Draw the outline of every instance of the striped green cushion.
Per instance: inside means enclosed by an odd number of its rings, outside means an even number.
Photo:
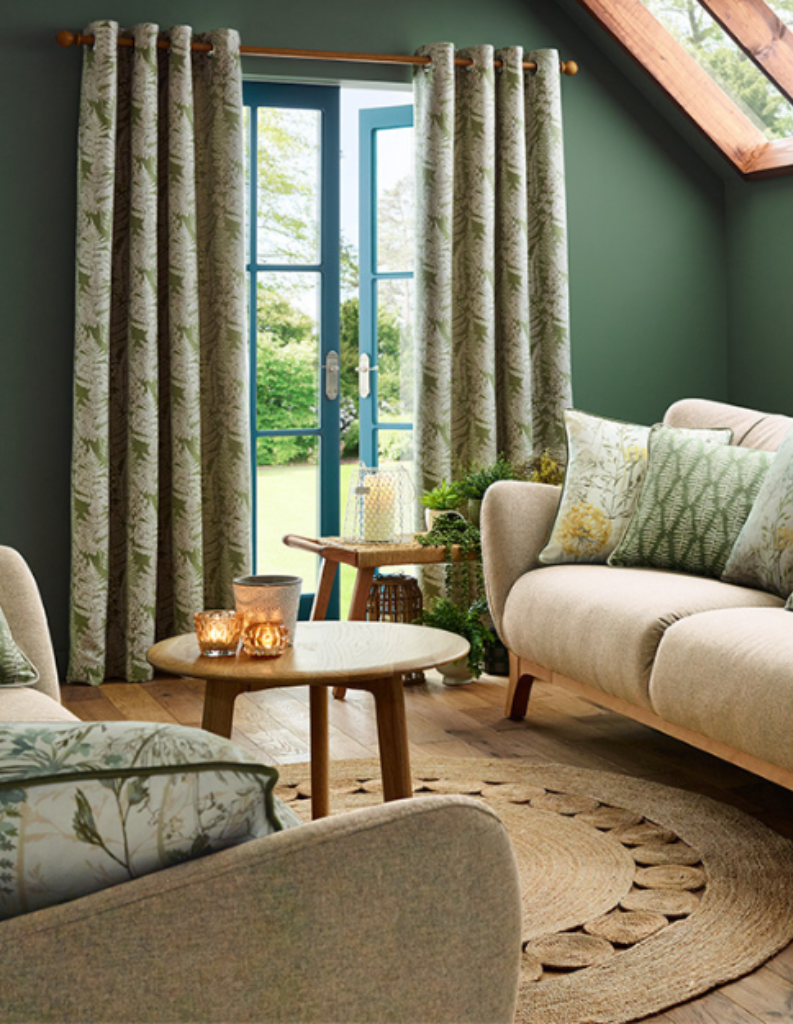
[[[29,685],[38,681],[39,675],[34,666],[14,641],[10,628],[4,614],[0,608],[0,686],[19,685]]]
[[[717,446],[695,437],[683,435],[664,426],[653,427],[650,435],[648,471],[636,512],[622,541],[609,559],[609,564],[617,566],[640,566],[678,571],[718,578],[722,573],[736,539],[750,511],[773,457],[773,453],[730,446]]]

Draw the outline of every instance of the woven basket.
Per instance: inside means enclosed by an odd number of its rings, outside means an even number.
[[[423,612],[423,597],[416,578],[406,574],[375,575],[368,595],[365,616],[367,621],[403,623],[411,623]],[[424,673],[420,671],[403,675],[403,682],[407,685],[419,684],[425,681]]]

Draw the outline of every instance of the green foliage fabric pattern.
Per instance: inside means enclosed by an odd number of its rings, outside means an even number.
[[[519,465],[548,449],[558,460],[564,453],[563,409],[571,404],[570,388],[566,219],[562,142],[559,59],[554,49],[525,55],[539,64],[535,75],[522,70],[524,55],[520,46],[494,52],[490,45],[455,52],[452,44],[441,43],[417,51],[432,58],[430,69],[418,68],[414,79],[416,140],[417,236],[416,289],[417,326],[416,475],[418,490],[426,492],[467,465],[492,463],[500,451]],[[454,68],[454,56],[473,58],[473,67]],[[503,70],[494,70],[494,57],[504,62]]]
[[[0,686],[30,685],[39,680],[39,673],[31,662],[15,642],[6,618],[0,607]]]
[[[0,919],[70,900],[145,874],[280,830],[272,792],[279,773],[259,763],[232,742],[198,729],[147,723],[13,723],[0,726]]]
[[[793,430],[787,434],[774,457],[773,463],[763,483],[753,507],[739,535],[725,567],[723,577],[726,581],[757,587],[787,597],[793,594]]]
[[[653,567],[719,578],[722,573],[735,541],[750,511],[774,457],[772,453],[730,446],[723,446],[662,426],[655,426],[651,432],[649,446],[649,465],[636,512],[623,539],[609,559],[609,565]]]
[[[538,556],[542,564],[589,563],[605,564],[624,536],[636,509],[647,470],[647,449],[651,427],[602,418],[576,410],[566,410],[564,415],[567,440],[567,466],[561,500],[549,540]],[[679,430],[678,434],[685,434],[725,445],[732,441],[731,429]]]
[[[140,681],[152,677],[145,651],[158,637],[191,629],[193,611],[229,604],[232,578],[249,569],[251,538],[244,245],[241,76],[238,33],[221,29],[200,37],[214,45],[212,55],[191,53],[192,30],[181,25],[170,32],[171,51],[157,51],[158,25],[136,25],[134,49],[117,47],[117,23],[104,21],[87,26],[97,42],[85,49],[79,126],[72,526],[71,653],[68,680],[97,684],[109,677]]]

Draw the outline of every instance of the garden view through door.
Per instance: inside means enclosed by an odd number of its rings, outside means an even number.
[[[244,89],[248,212],[247,231],[252,440],[254,484],[254,572],[295,572],[304,578],[304,594],[314,591],[317,565],[314,556],[283,547],[282,534],[337,535],[343,530],[348,481],[360,458],[372,466],[396,459],[411,463],[412,341],[410,336],[413,220],[412,108],[403,104],[395,114],[393,91],[245,82]],[[346,610],[353,573],[341,573],[342,608]]]

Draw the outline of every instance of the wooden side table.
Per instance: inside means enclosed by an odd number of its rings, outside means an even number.
[[[299,623],[293,647],[276,659],[253,658],[242,652],[233,657],[202,657],[195,634],[186,634],[161,641],[149,649],[147,659],[157,670],[206,680],[202,727],[224,737],[231,736],[234,702],[239,693],[271,688],[310,685],[312,817],[317,818],[329,814],[329,755],[327,690],[335,683],[373,693],[375,705],[384,797],[385,801],[409,797],[412,793],[402,675],[452,661],[467,654],[470,645],[463,638],[442,630],[406,624],[346,622]]]
[[[311,621],[321,621],[325,619],[333,585],[340,563],[356,568],[356,575],[348,617],[348,621],[362,621],[365,617],[367,599],[376,569],[385,566],[399,566],[417,564],[440,564],[445,562],[445,549],[441,546],[423,546],[416,540],[407,543],[389,544],[360,544],[343,542],[340,538],[332,537],[313,539],[287,533],[282,539],[286,546],[315,553],[322,559],[317,589],[315,594],[310,617]],[[458,545],[452,547],[452,560],[463,561],[463,555]],[[344,687],[338,686],[333,689],[335,699],[342,699],[346,691]]]

